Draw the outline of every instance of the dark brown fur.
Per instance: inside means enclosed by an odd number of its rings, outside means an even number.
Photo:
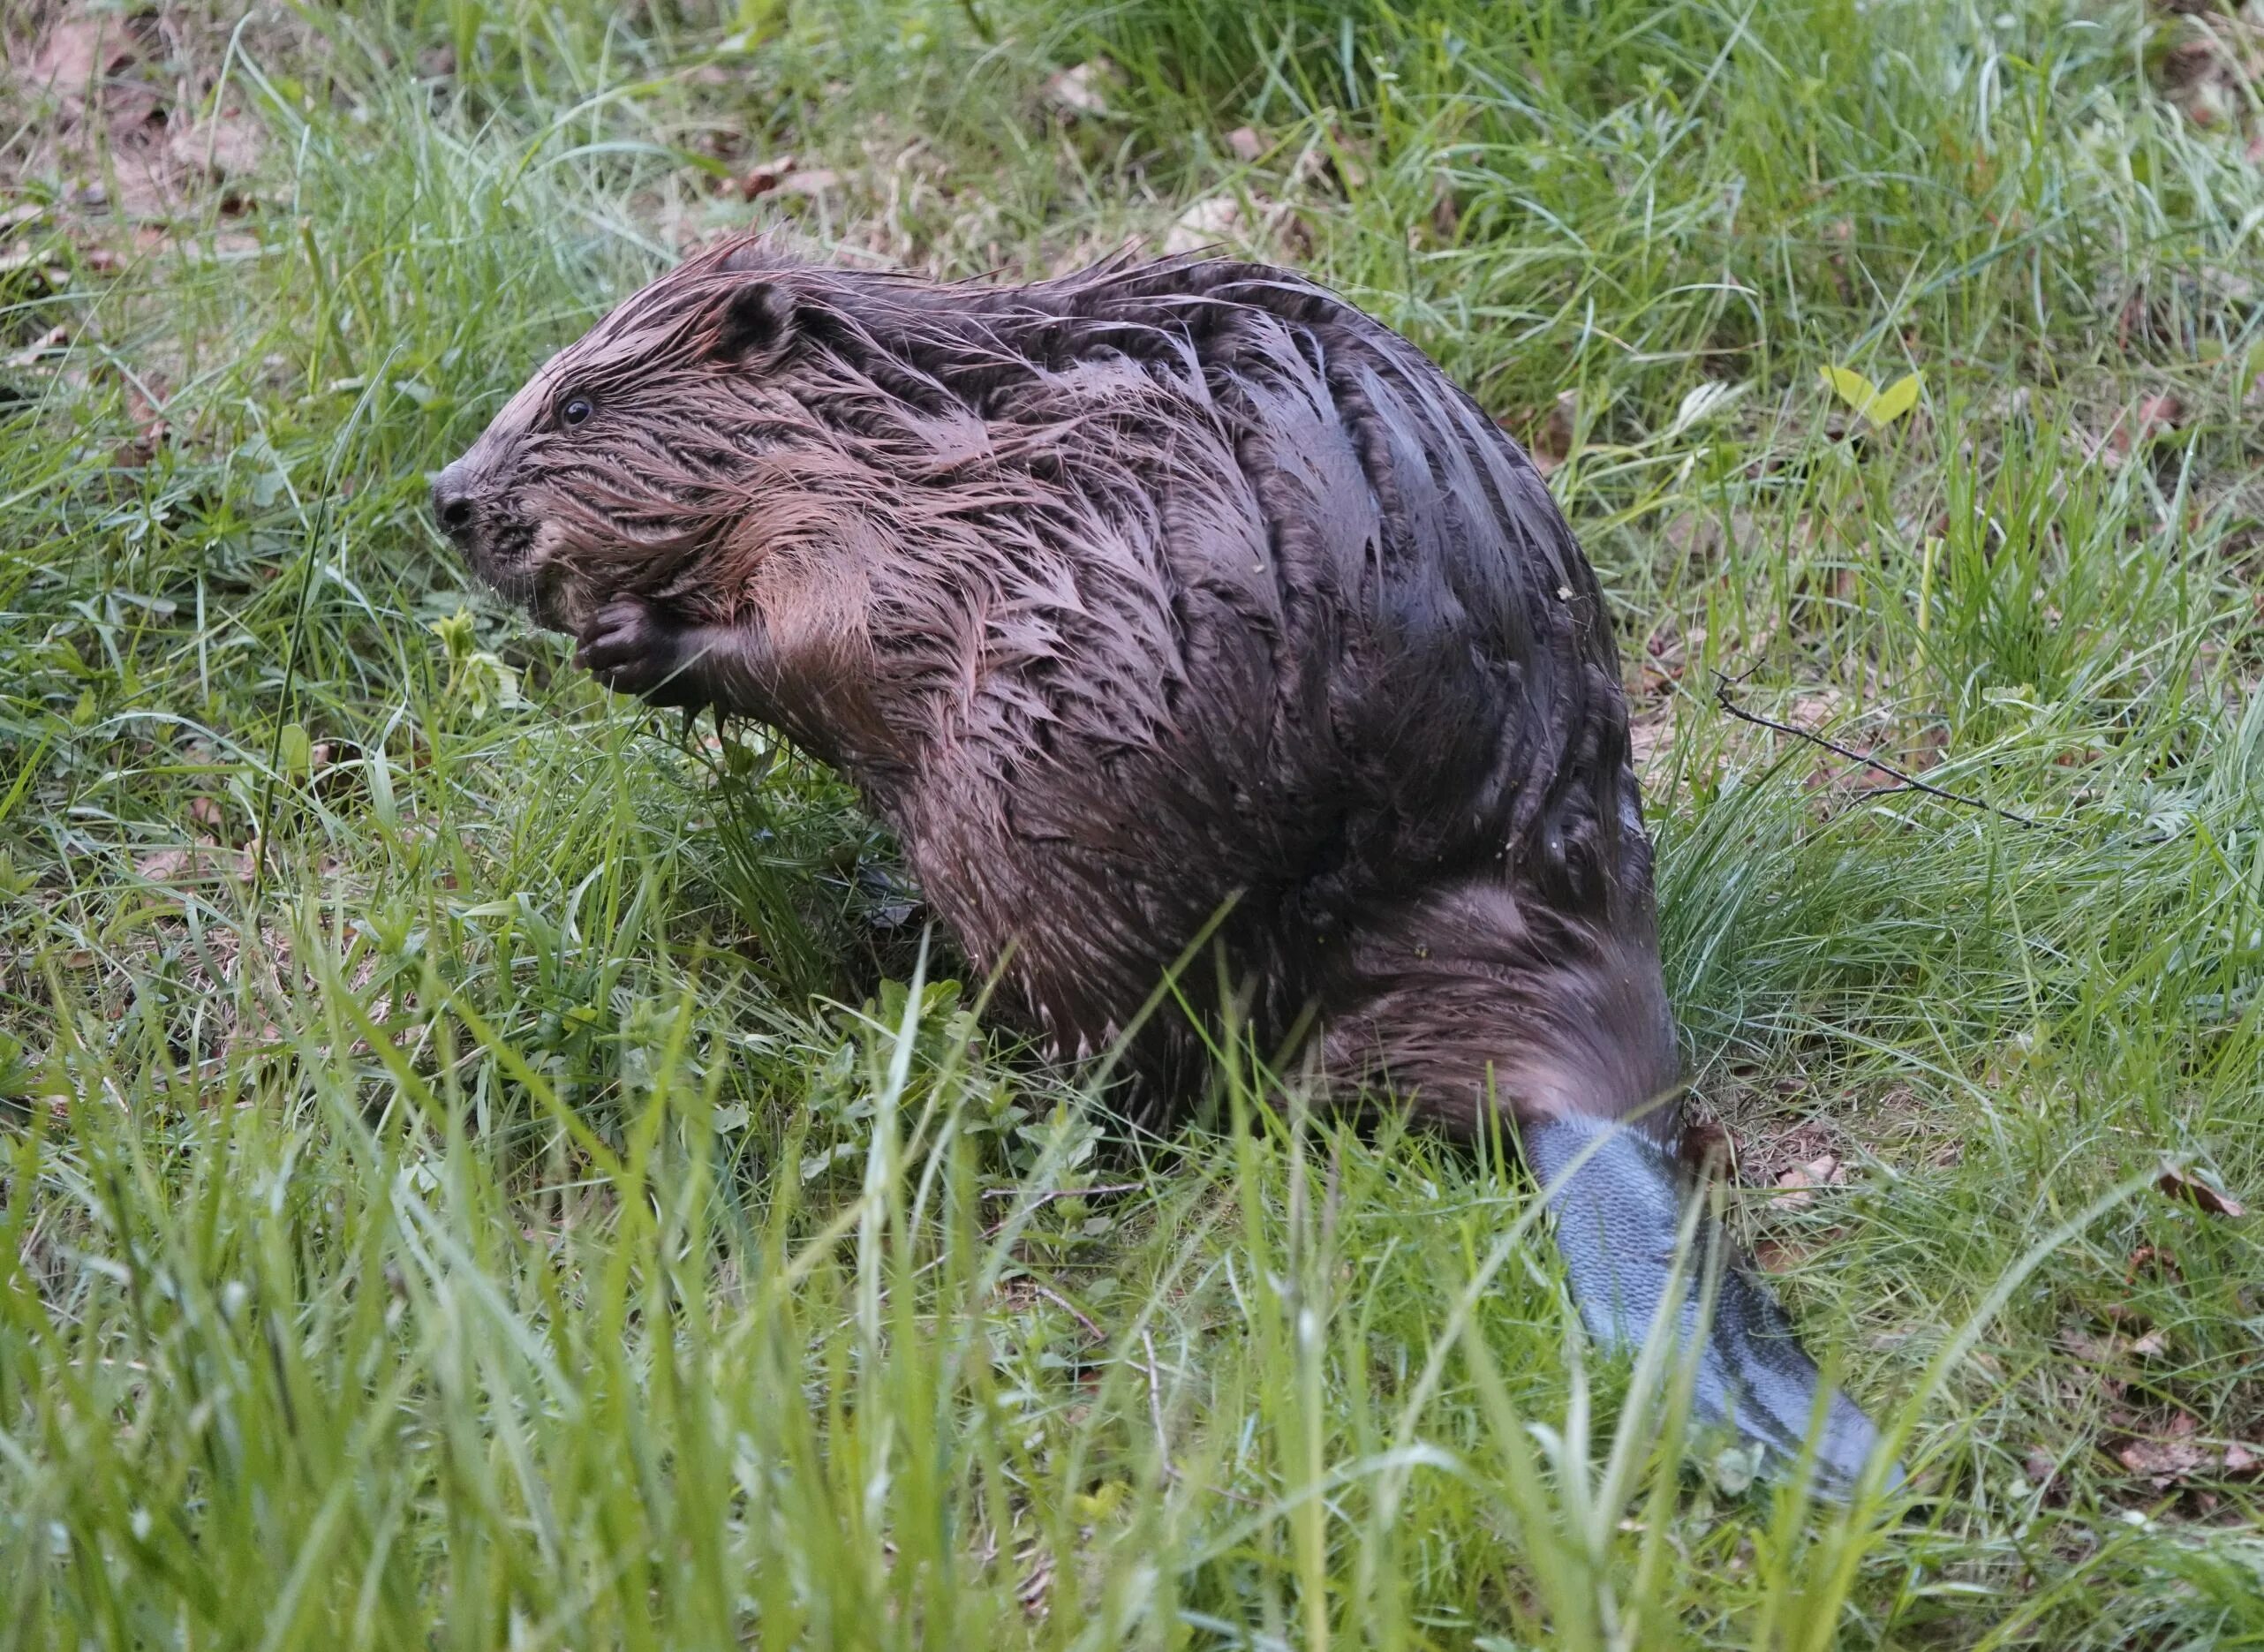
[[[1021,289],[957,286],[790,262],[744,244],[697,260],[635,297],[536,376],[451,475],[482,572],[584,639],[586,659],[618,686],[768,720],[847,771],[895,829],[917,879],[980,967],[1004,957],[1014,993],[1062,1052],[1108,1046],[1190,938],[1232,899],[1223,933],[1263,1037],[1317,1010],[1327,1069],[1357,1084],[1385,1079],[1438,1123],[1467,1130],[1489,1092],[1523,1114],[1625,1112],[1672,1088],[1677,1060],[1656,955],[1649,868],[1609,623],[1593,573],[1524,454],[1410,344],[1310,282],[1273,268],[1208,260],[1106,268]],[[1130,1052],[1159,1111],[1189,1093],[1199,1044],[1183,1019],[1162,1016]],[[592,410],[577,428],[558,418],[575,396]]]
[[[1819,1461],[1845,1484],[1876,1439],[1863,1414],[1819,1380],[1764,1288],[1733,1267],[1709,1325],[1674,1306],[1671,1261],[1687,1181],[1668,1158],[1678,1055],[1656,949],[1650,871],[1610,626],[1596,578],[1528,458],[1415,347],[1309,280],[1257,265],[1197,260],[1106,268],[1025,287],[955,286],[793,262],[743,243],[697,259],[637,295],[543,369],[434,487],[441,518],[490,580],[581,640],[581,659],[610,684],[665,705],[711,705],[770,722],[846,771],[892,825],[926,895],[1061,1052],[1115,1046],[1176,958],[1213,918],[1262,1039],[1313,1026],[1304,1055],[1343,1094],[1387,1088],[1432,1123],[1465,1135],[1505,1106],[1553,1195],[1569,1277],[1592,1330],[1623,1346],[1664,1312],[1699,1352],[1698,1404],[1790,1458],[1820,1415]],[[1128,1033],[1147,1115],[1165,1120],[1200,1092],[1203,1030],[1171,1014]],[[1599,1123],[1641,1114],[1637,1135]]]

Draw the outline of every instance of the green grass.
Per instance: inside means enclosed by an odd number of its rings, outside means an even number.
[[[614,6],[458,0],[156,11],[106,96],[249,123],[264,139],[248,177],[174,166],[168,200],[137,194],[125,115],[106,127],[27,72],[54,3],[8,13],[0,169],[0,1647],[2208,1647],[2264,1644],[2264,1481],[2229,1445],[2264,1453],[2264,1253],[2256,1226],[2157,1189],[2162,1160],[2253,1206],[2264,1200],[2264,170],[2246,156],[2245,89],[2207,126],[2161,98],[2165,54],[2206,26],[2127,6],[1318,0],[934,0]],[[1308,1119],[1238,1065],[1216,1130],[1128,1147],[1080,1086],[991,1032],[845,788],[749,732],[723,742],[609,698],[467,582],[424,516],[425,485],[538,361],[696,236],[763,223],[822,253],[960,273],[1060,268],[1225,198],[1236,245],[1307,266],[1407,331],[1557,463],[1551,479],[1616,603],[1649,764],[1671,977],[1702,1101],[1740,1150],[1730,1205],[1816,1347],[1906,1439],[1922,1497],[1818,1510],[1652,1420],[1652,1372],[1587,1362],[1526,1187],[1492,1157]],[[1800,722],[2033,822],[1852,781],[1851,765],[1724,713],[1715,673],[1754,713]],[[1820,381],[1823,366],[1925,380],[1914,413],[1868,429]],[[1770,1198],[1776,1173],[1830,1151],[1846,1174],[1802,1202]],[[1064,109],[1054,73],[1101,57],[1101,111]],[[749,202],[728,182],[789,152],[804,179]]]

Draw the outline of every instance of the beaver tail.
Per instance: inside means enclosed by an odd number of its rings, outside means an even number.
[[[1694,1189],[1679,1162],[1641,1129],[1573,1113],[1534,1120],[1522,1128],[1528,1166],[1547,1193],[1573,1296],[1591,1336],[1606,1347],[1629,1350],[1640,1346],[1677,1281],[1681,1219]],[[1698,1289],[1683,1293],[1676,1339],[1685,1351],[1695,1350],[1694,1409],[1705,1421],[1730,1425],[1785,1467],[1812,1446],[1816,1483],[1840,1493],[1853,1489],[1877,1445],[1880,1432],[1862,1410],[1836,1388],[1824,1392],[1823,1377],[1754,1266],[1709,1216],[1701,1213],[1693,1255],[1701,1264],[1717,1254],[1723,1264],[1710,1316],[1702,1326]],[[1889,1471],[1890,1488],[1903,1480],[1898,1464]]]

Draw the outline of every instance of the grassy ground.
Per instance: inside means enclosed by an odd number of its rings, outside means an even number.
[[[259,10],[32,2],[0,22],[0,1647],[2131,1646],[2264,1645],[2264,1243],[2239,1205],[2264,1196],[2264,170],[2251,145],[2253,25],[2121,4],[1257,0],[751,1],[616,11],[594,0],[317,0]],[[1136,238],[1221,240],[1309,267],[1419,339],[1540,453],[1619,609],[1660,839],[1670,969],[1703,1105],[1737,1154],[1731,1204],[1811,1338],[1906,1438],[1921,1497],[1820,1512],[1656,1430],[1625,1369],[1589,1370],[1517,1179],[1419,1140],[1359,1138],[1234,1084],[1226,1125],[1129,1157],[1077,1088],[979,1027],[851,797],[786,753],[638,715],[468,587],[423,514],[424,485],[537,361],[692,238],[754,223],[830,254],[963,272],[1055,268]],[[1716,672],[1746,710],[1879,756],[2001,811],[1943,802],[1723,709]],[[1866,419],[1822,368],[1923,384],[1907,412]]]

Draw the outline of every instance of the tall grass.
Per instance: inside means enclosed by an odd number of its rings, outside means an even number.
[[[162,222],[86,204],[125,158],[73,153],[64,89],[9,81],[0,165],[24,253],[0,290],[0,1646],[2214,1646],[2264,1642],[2257,1479],[2230,1446],[2264,1451],[2255,1220],[2211,1212],[2264,1189],[2264,710],[2259,710],[2257,174],[2239,131],[2195,126],[2144,78],[2177,21],[2124,9],[1579,4],[751,4],[651,7],[397,0],[267,11],[169,6],[118,76],[264,134],[249,177],[183,173]],[[769,223],[831,255],[966,273],[1054,268],[1226,198],[1231,242],[1308,265],[1408,330],[1543,454],[1621,618],[1657,833],[1669,969],[1702,1104],[1730,1129],[1745,1184],[1724,1195],[1819,1350],[1906,1437],[1912,1496],[1822,1507],[1674,1422],[1672,1371],[1586,1354],[1526,1188],[1501,1155],[1315,1119],[1247,1062],[1228,1062],[1214,1128],[1126,1143],[1080,1073],[1045,1068],[995,1027],[845,788],[792,754],[613,702],[467,583],[424,517],[424,487],[536,363],[698,234]],[[1918,411],[1875,429],[1833,401],[1819,366],[1925,377]],[[1973,801],[1909,790],[1724,709],[1813,728]],[[790,152],[801,181],[749,200],[733,182]]]

